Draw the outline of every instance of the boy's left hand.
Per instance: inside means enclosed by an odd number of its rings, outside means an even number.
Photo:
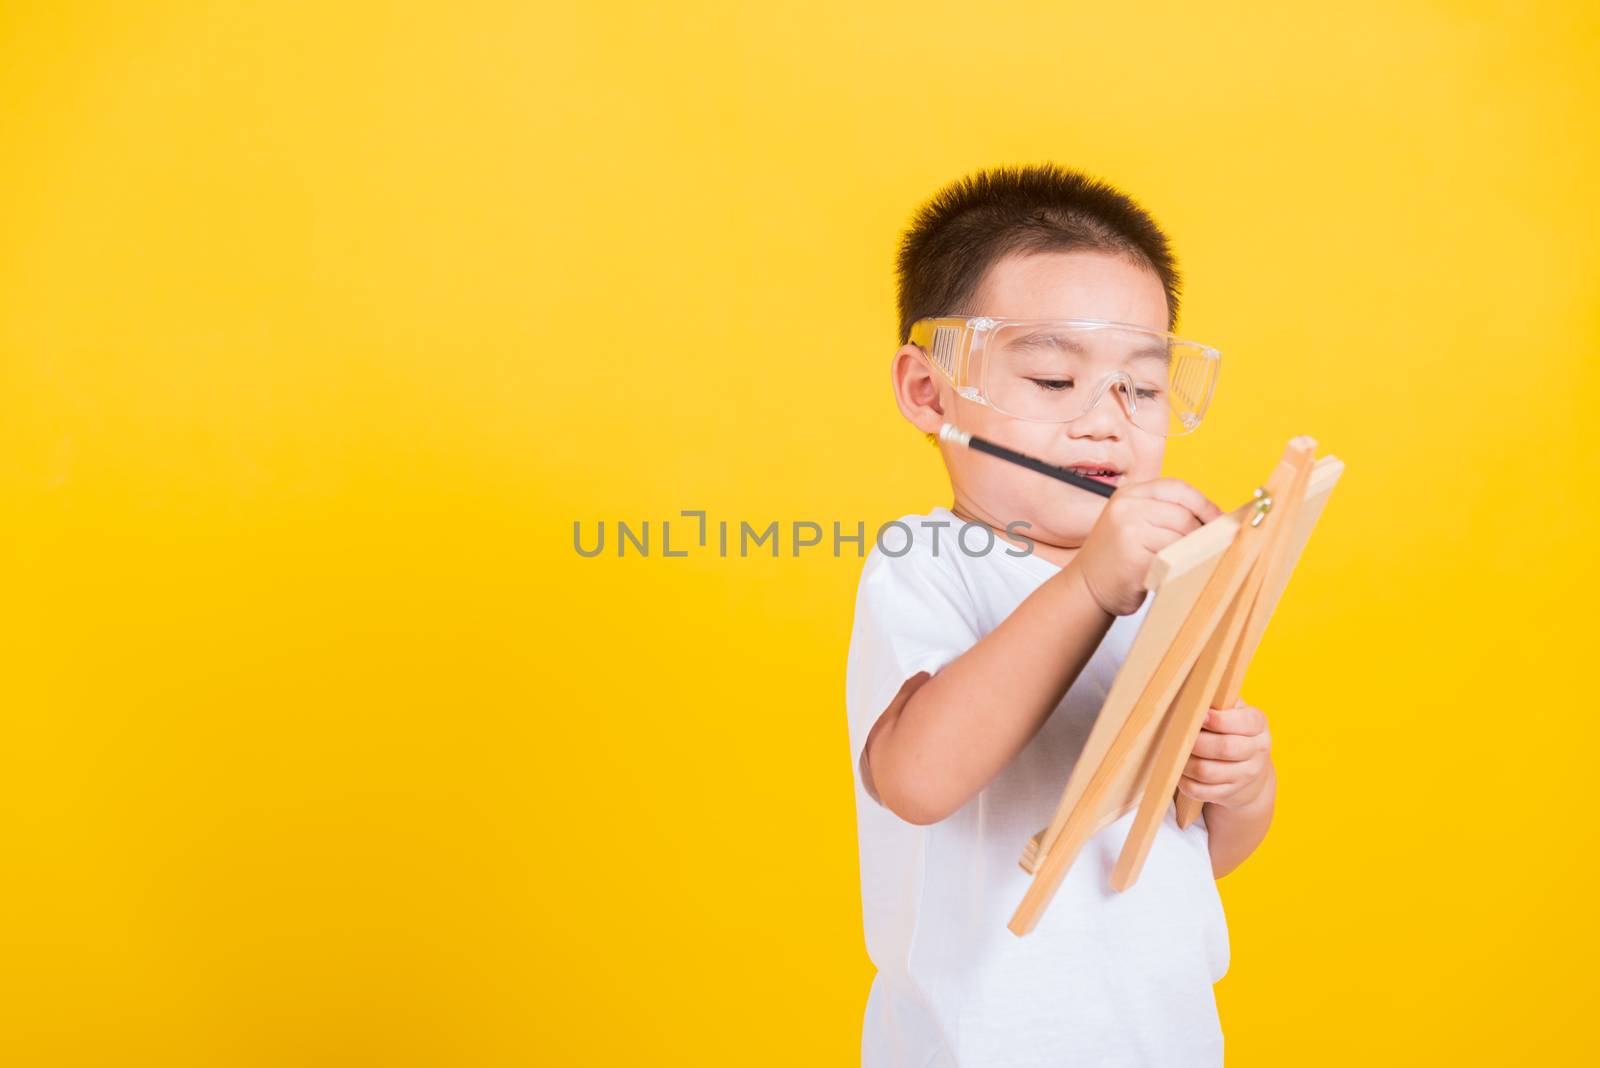
[[[1180,792],[1195,799],[1225,807],[1239,807],[1255,800],[1269,781],[1271,744],[1265,713],[1241,701],[1232,708],[1209,710],[1179,783]]]

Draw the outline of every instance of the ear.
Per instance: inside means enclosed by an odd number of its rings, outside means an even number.
[[[945,419],[945,405],[948,399],[949,383],[935,372],[920,349],[908,343],[896,352],[891,365],[892,383],[897,403],[905,418],[924,433],[937,434]]]

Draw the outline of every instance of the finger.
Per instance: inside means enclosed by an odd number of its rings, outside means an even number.
[[[1195,756],[1213,760],[1232,761],[1244,761],[1255,755],[1259,750],[1259,744],[1253,736],[1221,733],[1203,729],[1197,736],[1191,753]]]
[[[1196,800],[1204,802],[1216,801],[1229,795],[1233,790],[1233,786],[1202,783],[1185,776],[1180,778],[1178,789],[1183,794]]]
[[[1129,529],[1129,536],[1133,537],[1144,551],[1152,554],[1157,553],[1200,526],[1193,515],[1180,506],[1156,500],[1139,501],[1140,506]]]
[[[1160,478],[1139,484],[1142,491],[1139,495],[1166,501],[1183,506],[1202,523],[1209,522],[1222,514],[1221,509],[1191,484],[1177,478]]]
[[[1198,782],[1208,784],[1226,784],[1244,781],[1248,772],[1247,762],[1220,761],[1191,757],[1184,767],[1183,775]]]
[[[1209,710],[1203,725],[1205,729],[1219,733],[1249,735],[1265,733],[1267,725],[1266,715],[1255,707],[1241,703],[1231,708]]]
[[[1141,519],[1150,525],[1166,529],[1179,536],[1186,535],[1201,526],[1200,521],[1186,506],[1157,498],[1151,498],[1140,502],[1139,514]]]

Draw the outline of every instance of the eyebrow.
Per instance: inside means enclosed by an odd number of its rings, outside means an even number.
[[[1054,333],[1047,331],[1037,331],[1007,342],[1005,347],[1022,349],[1045,348],[1065,349],[1080,355],[1084,355],[1084,348],[1080,342],[1071,335]],[[1170,351],[1165,347],[1148,346],[1124,355],[1123,362],[1127,363],[1140,359],[1154,359],[1169,363],[1171,358]]]

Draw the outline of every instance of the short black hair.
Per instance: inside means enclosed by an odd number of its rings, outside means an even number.
[[[967,308],[992,264],[1012,253],[1098,251],[1123,254],[1146,264],[1158,275],[1166,292],[1169,332],[1176,329],[1181,279],[1167,237],[1148,212],[1128,195],[1102,181],[1052,163],[985,169],[946,185],[918,210],[900,241],[897,260],[900,345],[908,343],[912,324],[924,317],[973,313]]]

